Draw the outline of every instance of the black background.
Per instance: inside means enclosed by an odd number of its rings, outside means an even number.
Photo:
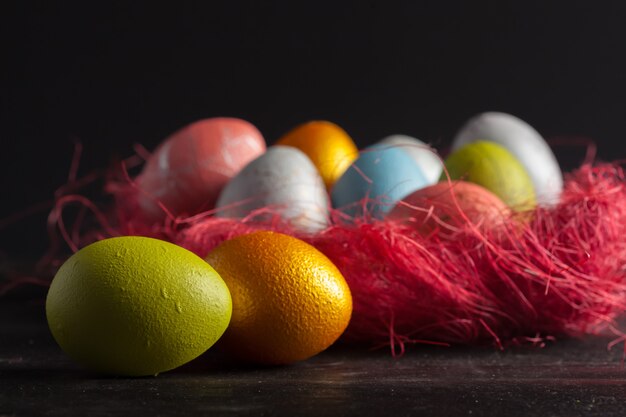
[[[131,155],[134,142],[151,149],[171,132],[196,119],[214,116],[233,116],[247,119],[259,127],[270,144],[294,125],[312,119],[329,119],[343,126],[362,147],[392,133],[407,133],[444,149],[462,123],[476,113],[488,110],[506,111],[525,119],[547,137],[591,137],[598,145],[600,158],[613,160],[626,157],[626,143],[622,140],[626,83],[626,2],[561,1],[557,2],[495,1],[314,2],[236,1],[158,4],[154,2],[78,2],[2,2],[0,15],[2,36],[0,138],[0,172],[2,196],[0,219],[47,199],[66,181],[75,139],[84,144],[81,173],[108,166],[113,158]],[[45,211],[0,229],[0,248],[9,254],[36,254],[46,246]],[[574,146],[554,148],[560,159],[576,164],[584,153]]]

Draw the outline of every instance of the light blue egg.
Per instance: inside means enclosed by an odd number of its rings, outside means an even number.
[[[379,144],[369,147],[362,151],[357,159],[347,171],[340,177],[331,190],[331,198],[333,206],[352,216],[359,216],[364,214],[363,209],[374,217],[381,218],[400,200],[415,191],[429,185],[428,181],[415,161],[404,151],[396,147],[391,147]],[[365,198],[367,202],[364,207]]]

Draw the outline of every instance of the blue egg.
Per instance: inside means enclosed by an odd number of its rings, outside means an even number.
[[[379,144],[369,147],[362,151],[357,159],[339,179],[331,189],[331,198],[333,206],[352,216],[360,216],[364,214],[364,210],[375,218],[381,218],[394,207],[395,203],[415,191],[429,185],[429,183],[414,159],[401,149],[396,147],[391,147]]]

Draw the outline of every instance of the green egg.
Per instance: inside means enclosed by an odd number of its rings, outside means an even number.
[[[53,279],[46,300],[46,314],[52,335],[65,352],[86,367],[99,372],[117,375],[134,376],[154,375],[177,367],[199,356],[215,343],[225,331],[231,318],[232,304],[230,293],[224,281],[208,263],[188,250],[167,242],[143,237],[130,236],[107,239],[92,244],[78,251],[63,264]]]
[[[504,147],[495,143],[486,141],[477,141],[466,145],[450,155],[445,161],[445,165],[452,180],[463,180],[480,185],[489,190],[496,195],[509,206],[517,211],[529,210],[535,207],[536,203],[533,185],[528,173],[518,160]],[[444,182],[447,178],[444,173],[441,178]]]

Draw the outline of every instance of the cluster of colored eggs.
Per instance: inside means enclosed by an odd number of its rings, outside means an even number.
[[[407,222],[429,232],[443,222],[454,226],[469,221],[478,224],[498,224],[510,210],[520,211],[557,202],[563,183],[560,169],[548,145],[532,127],[514,116],[502,113],[484,113],[470,120],[455,137],[451,154],[443,161],[434,149],[412,136],[392,135],[360,151],[347,133],[334,123],[318,121],[299,125],[267,149],[261,133],[247,121],[227,118],[206,119],[192,124],[173,134],[157,148],[136,180],[139,188],[138,207],[147,222],[161,222],[166,214],[185,216],[212,210],[215,216],[241,218],[269,209],[301,232],[314,233],[328,227],[331,206],[347,216]],[[300,239],[272,232],[258,232],[224,242],[203,259],[170,243],[142,237],[121,237],[99,241],[74,254],[59,270],[50,287],[46,307],[51,333],[65,351],[94,370],[123,375],[149,375],[172,369],[200,355],[220,339],[221,346],[246,361],[269,364],[289,363],[311,357],[334,343],[348,325],[352,309],[351,293],[339,271],[324,255]]]
[[[215,210],[215,216],[245,218],[259,210],[274,214],[278,213],[296,228],[306,232],[316,232],[328,226],[330,206],[352,216],[386,217],[390,212],[393,218],[407,210],[393,207],[413,205],[428,195],[428,203],[446,187],[437,184],[444,180],[458,194],[492,193],[488,199],[518,211],[532,208],[537,203],[548,205],[557,201],[562,187],[562,176],[554,155],[539,133],[522,120],[504,113],[489,112],[473,118],[462,128],[453,142],[452,152],[444,162],[434,149],[417,139],[403,135],[390,136],[360,151],[347,133],[337,125],[323,121],[308,122],[295,128],[267,149],[263,137],[253,125],[239,119],[219,118],[203,120],[192,124],[169,137],[148,161],[137,182],[142,192],[139,196],[139,206],[149,221],[159,220],[168,212],[176,216],[192,215],[202,211]],[[459,186],[455,181],[471,182],[481,187]]]
[[[46,301],[46,314],[52,335],[65,352],[84,365],[99,372],[132,376],[153,375],[181,366],[202,354],[219,340],[223,349],[233,357],[250,363],[271,364],[286,364],[306,359],[324,350],[337,340],[348,325],[352,311],[352,297],[346,281],[332,262],[314,247],[294,237],[268,231],[260,231],[226,241],[214,249],[203,259],[183,248],[161,240],[136,236],[110,238],[88,245],[69,258],[60,268],[52,281]]]

